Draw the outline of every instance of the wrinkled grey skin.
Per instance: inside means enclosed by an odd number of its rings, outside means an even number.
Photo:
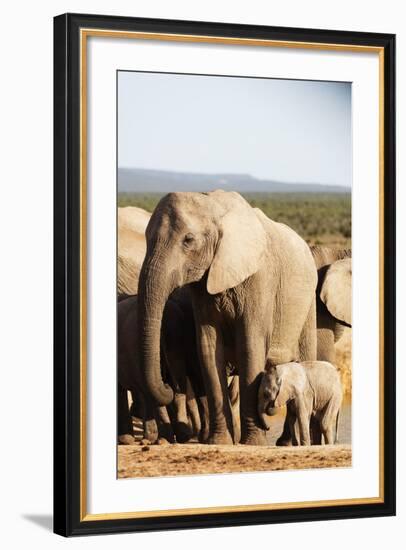
[[[187,397],[186,404],[192,436],[203,440],[208,437],[208,408],[196,350],[193,314],[190,297],[187,292],[179,291],[172,298],[171,310],[172,315],[166,316],[165,331],[166,339],[172,342],[172,361],[177,361],[169,366],[169,372],[175,374],[176,364],[180,366],[180,371],[184,365],[187,372],[176,372],[177,399],[169,408],[172,423],[178,433],[178,440],[188,440],[186,428],[181,429],[183,435],[178,432],[183,423],[176,419],[179,415],[179,405]],[[118,302],[137,294],[139,273],[145,256],[146,248],[145,230],[151,216],[149,212],[137,207],[118,208],[117,224],[118,228],[118,249],[117,286]],[[133,402],[131,408],[131,415],[145,419],[146,413],[143,382],[139,381],[142,388],[132,393]],[[134,301],[120,308],[119,331],[119,339],[123,343],[122,327],[136,323],[137,312],[132,312],[124,323],[123,311],[128,309]],[[148,417],[153,418],[152,411],[158,412],[158,421],[162,429],[169,424],[167,411],[148,406]],[[124,418],[122,430],[131,432],[127,410],[128,406],[126,391],[122,391],[123,396],[120,402],[123,406]],[[147,420],[147,437],[154,438],[158,432],[155,420]],[[137,338],[137,329],[131,331],[127,330],[126,339]],[[131,350],[129,356],[136,351],[126,344],[122,344]],[[187,377],[193,380],[187,384],[186,390]],[[124,437],[124,440],[131,441],[131,437]],[[166,431],[170,438],[170,429]]]
[[[227,363],[235,364],[239,377],[241,425],[241,444],[266,444],[265,432],[257,415],[257,401],[259,376],[267,357],[274,365],[297,359],[316,359],[315,308],[316,269],[308,246],[295,232],[285,225],[274,222],[257,209],[253,209],[238,193],[216,191],[209,193],[171,193],[162,198],[152,215],[146,231],[147,249],[139,280],[139,340],[142,344],[140,361],[148,390],[159,406],[171,403],[173,393],[169,385],[162,380],[160,365],[160,335],[163,310],[168,297],[175,288],[190,284],[200,359],[208,400],[210,421],[209,444],[233,444],[233,427],[228,393],[226,367]]]
[[[146,247],[145,234],[145,229],[149,221],[151,214],[141,208],[128,206],[130,207],[119,207],[117,213],[117,251],[118,255],[117,262],[117,292],[118,296],[125,295],[136,295],[138,291],[138,280],[141,266],[145,256]]]
[[[240,407],[239,384],[239,379],[238,375],[234,374],[230,376],[227,376],[227,380],[229,400],[230,408],[232,417],[233,435],[233,440],[234,444],[240,443],[241,439]]]
[[[193,308],[190,290],[187,286],[174,291],[168,299],[175,303],[182,316],[177,318],[172,316],[169,323],[166,338],[172,342],[168,345],[172,348],[172,355],[168,357],[170,372],[174,371],[170,363],[176,361],[179,366],[177,370],[177,380],[186,380],[186,401],[189,420],[192,430],[193,438],[197,437],[200,442],[205,442],[209,434],[209,418],[207,397],[201,370],[197,347]],[[184,392],[184,383],[178,384],[180,393]]]
[[[352,291],[352,270],[351,249],[346,250],[315,246],[311,248],[318,273],[317,298],[317,359],[328,361],[334,364],[336,360],[335,345],[342,335],[344,326],[351,327],[352,321],[351,309]]]
[[[194,436],[200,436],[199,432],[193,433],[191,429],[187,412],[187,408],[194,410],[195,405],[193,401],[197,392],[187,376],[195,376],[189,372],[189,354],[191,342],[196,347],[193,341],[194,331],[191,335],[182,311],[174,298],[169,299],[166,305],[163,319],[161,345],[163,350],[161,369],[166,379],[174,391],[174,399],[169,410],[164,407],[157,407],[146,390],[139,364],[137,339],[138,325],[138,318],[137,296],[132,296],[120,301],[118,307],[118,428],[119,442],[131,442],[132,426],[128,409],[127,390],[131,391],[135,403],[144,422],[145,438],[154,443],[159,437],[170,442],[174,441],[174,430],[177,442],[186,442]],[[196,356],[192,358],[195,365],[199,364]],[[202,430],[201,421],[197,427]],[[187,394],[189,394],[189,399],[187,404]],[[202,380],[200,386],[204,386]]]
[[[352,290],[352,270],[351,249],[338,249],[321,246],[310,247],[318,273],[318,281],[316,293],[317,328],[317,359],[336,364],[336,352],[335,345],[341,337],[346,326],[351,327],[352,319],[351,312]],[[289,426],[290,421],[287,413],[282,434],[275,443],[279,446],[292,445]]]
[[[322,435],[326,444],[338,443],[338,423],[342,397],[341,382],[336,368],[330,363],[322,361],[309,361],[300,363],[294,362],[276,366],[268,364],[262,377],[258,395],[258,413],[265,427],[270,428],[267,416],[274,414],[274,409],[287,405],[288,409],[289,428],[293,445],[299,445],[322,444]]]

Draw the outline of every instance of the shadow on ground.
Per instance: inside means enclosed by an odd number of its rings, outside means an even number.
[[[31,522],[48,531],[53,531],[53,519],[52,515],[48,515],[44,514],[45,515],[35,514],[25,514],[21,516],[24,518],[22,519],[24,519]]]

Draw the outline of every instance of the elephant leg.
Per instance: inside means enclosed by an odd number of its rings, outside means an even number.
[[[291,444],[294,446],[300,446],[300,438],[298,433],[298,429],[297,420],[296,414],[292,414],[288,416],[287,417],[290,435]]]
[[[287,411],[284,422],[283,429],[282,433],[276,441],[276,446],[291,446],[292,444],[292,439],[290,427],[289,416],[289,412]]]
[[[240,392],[241,444],[258,445],[267,445],[266,432],[263,428],[258,413],[258,393],[261,376],[265,363],[264,351],[265,347],[262,342],[254,341],[250,336],[249,328],[244,324],[240,334],[237,334],[237,342],[239,342],[238,356],[238,369],[240,382],[239,386]]]
[[[199,411],[198,407],[197,402],[193,388],[189,378],[187,378],[187,386],[186,391],[187,399],[186,403],[187,407],[187,411],[188,417],[190,421],[190,425],[192,432],[192,438],[198,438],[201,430],[201,423]]]
[[[189,425],[189,420],[187,415],[186,402],[187,385],[186,370],[186,366],[184,358],[179,356],[181,355],[179,348],[175,351],[166,352],[164,348],[162,356],[165,358],[165,364],[167,372],[168,380],[175,393],[174,398],[172,403],[175,416],[173,419],[173,428],[175,432],[177,442],[184,443],[191,439],[192,431]]]
[[[237,402],[239,399],[239,379],[238,375],[233,375],[229,377],[228,384],[228,389],[231,405],[234,406]]]
[[[190,440],[192,436],[192,431],[189,425],[189,421],[187,413],[186,398],[186,394],[184,393],[179,394],[175,393],[173,404],[175,411],[176,418],[174,424],[174,429],[176,437],[177,442],[184,443]]]
[[[239,382],[239,378],[238,375],[234,375],[231,377],[231,381],[228,386],[230,402],[231,409],[232,413],[233,427],[233,436],[234,444],[238,444],[241,439],[241,432],[240,409]]]
[[[333,396],[327,405],[324,411],[320,422],[325,444],[334,444],[336,441],[338,435],[334,433],[338,427],[337,415],[341,405],[341,392],[338,396]]]
[[[135,442],[133,435],[132,421],[129,412],[127,392],[119,383],[117,386],[117,431],[118,443],[126,445],[131,444]]]
[[[298,427],[299,431],[300,445],[308,446],[311,442],[310,437],[310,432],[309,428],[310,424],[310,416],[306,404],[301,399],[297,404],[297,415]]]
[[[192,398],[187,400],[187,404],[188,416],[189,416],[192,433],[192,439],[197,439],[201,431],[201,423],[199,411],[196,398]]]
[[[312,417],[310,421],[311,439],[311,444],[314,445],[321,445],[322,443],[321,438],[322,440],[322,435],[319,420],[313,417]]]
[[[207,397],[202,374],[202,370],[200,366],[199,359],[197,355],[196,344],[193,349],[194,353],[189,363],[189,375],[187,378],[187,395],[194,396],[196,400],[198,419],[200,426],[199,430],[196,432],[199,442],[206,443],[209,437],[209,414]]]
[[[132,418],[134,438],[138,441],[141,441],[144,437],[144,428],[145,406],[145,400],[142,392],[137,387],[126,394],[130,393],[129,399],[131,398],[130,414]],[[134,416],[135,413],[141,416]]]
[[[156,406],[152,403],[151,399],[144,394],[145,411],[144,414],[144,438],[148,440],[151,443],[155,443],[158,439],[159,435],[157,422],[156,419]]]
[[[131,416],[137,418],[143,418],[144,416],[144,409],[143,411],[144,406],[143,402],[139,397],[138,393],[132,390],[131,392],[132,404],[131,402],[130,412]]]
[[[197,404],[199,411],[201,425],[201,429],[199,435],[199,442],[206,443],[209,437],[210,427],[209,410],[207,396],[199,396],[197,399]]]
[[[158,429],[158,439],[162,440],[163,439],[170,443],[174,443],[175,441],[174,435],[170,418],[167,409],[164,405],[160,407],[156,407],[155,412],[155,417]]]
[[[317,356],[317,342],[316,319],[316,298],[314,298],[310,308],[299,339],[299,355],[300,361],[316,360]]]
[[[279,440],[282,438],[283,434],[280,437],[277,442],[276,441],[277,446],[300,446],[300,440],[298,427],[296,406],[294,401],[287,404],[287,410],[284,425],[284,431],[286,428],[287,432],[284,440],[282,445]]]
[[[334,429],[333,425],[330,425],[323,428],[322,427],[322,432],[324,437],[324,441],[326,445],[330,445],[334,444]]]
[[[336,364],[336,355],[334,333],[332,329],[328,328],[317,328],[317,359],[330,362],[334,365]]]
[[[200,331],[198,339],[200,356],[204,382],[207,394],[209,414],[210,435],[207,441],[210,444],[232,444],[232,423],[230,407],[228,396],[227,380],[222,347],[221,339],[215,326],[211,324],[198,324]]]

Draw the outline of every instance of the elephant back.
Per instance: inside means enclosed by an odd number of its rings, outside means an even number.
[[[341,249],[329,247],[321,246],[310,246],[310,249],[317,268],[318,270],[326,266],[330,265],[336,261],[352,257],[352,249]]]
[[[141,268],[146,252],[146,247],[145,230],[151,216],[149,212],[137,207],[124,207],[118,209],[118,216],[117,223],[118,237],[117,241],[118,247],[118,264],[117,291],[118,295],[125,294],[136,294],[138,290],[138,282]]]

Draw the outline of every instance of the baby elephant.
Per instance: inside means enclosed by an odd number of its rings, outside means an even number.
[[[293,445],[300,445],[321,444],[323,434],[325,444],[338,443],[338,429],[339,413],[342,401],[342,388],[338,372],[332,364],[324,361],[305,361],[300,363],[294,362],[274,366],[268,363],[262,377],[259,389],[258,402],[258,414],[266,430],[270,428],[266,416],[276,414],[275,409],[287,405],[287,418],[292,439]]]

